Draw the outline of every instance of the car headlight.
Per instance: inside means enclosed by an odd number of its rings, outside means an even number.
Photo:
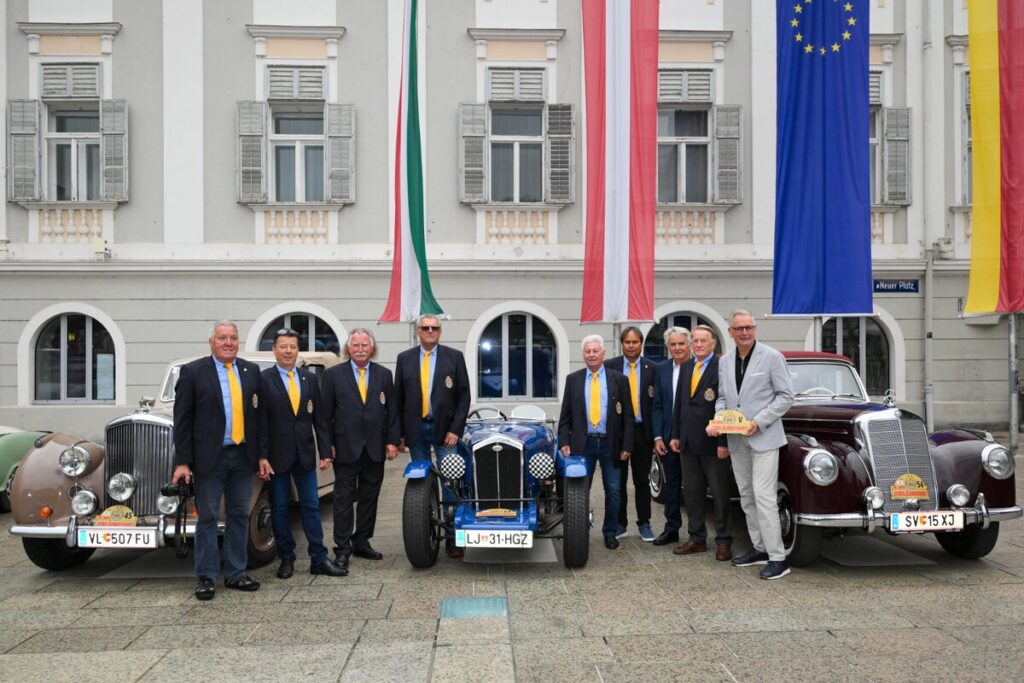
[[[159,511],[165,515],[171,515],[177,512],[179,505],[179,501],[178,497],[173,497],[161,495],[157,497],[156,505]]]
[[[454,480],[463,477],[466,471],[466,466],[464,458],[459,453],[450,453],[440,459],[439,468],[442,476],[446,479]]]
[[[82,516],[91,514],[96,510],[98,501],[97,497],[92,491],[82,489],[76,492],[71,499],[71,509],[75,515]]]
[[[59,467],[64,474],[70,477],[76,477],[80,476],[87,470],[91,463],[91,454],[83,447],[76,444],[64,450],[59,457]]]
[[[554,460],[551,455],[545,452],[540,452],[535,454],[530,458],[528,466],[530,474],[537,480],[549,480],[555,475],[555,465]]]
[[[129,499],[133,494],[137,484],[131,475],[122,472],[112,476],[107,485],[107,492],[113,499],[119,502],[123,502]]]
[[[966,486],[959,484],[952,484],[946,491],[947,498],[952,505],[958,507],[962,507],[968,504],[970,497],[970,493]]]
[[[864,490],[862,495],[864,500],[872,509],[877,510],[883,508],[885,501],[884,492],[879,487],[871,486]]]
[[[830,452],[820,449],[812,449],[805,455],[803,462],[804,470],[810,480],[819,486],[826,486],[835,482],[838,477],[839,467],[836,458]]]
[[[1003,480],[1008,478],[1014,474],[1015,466],[1014,460],[1007,448],[999,444],[995,443],[989,445],[984,448],[981,455],[984,469],[991,476],[996,479]]]

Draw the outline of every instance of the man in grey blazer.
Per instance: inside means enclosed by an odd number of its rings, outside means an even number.
[[[793,402],[794,396],[785,359],[778,350],[756,341],[756,324],[749,311],[737,310],[730,315],[729,333],[737,346],[719,360],[719,394],[715,411],[728,409],[740,411],[750,422],[746,434],[728,434],[728,447],[752,546],[750,550],[731,561],[734,566],[767,565],[760,573],[762,579],[778,579],[789,573],[782,537],[776,499],[779,449],[787,443],[781,419]],[[710,436],[718,436],[718,430],[710,425],[706,430]]]

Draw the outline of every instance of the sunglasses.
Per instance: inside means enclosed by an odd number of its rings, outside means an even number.
[[[420,325],[418,329],[425,332],[433,332],[440,331],[440,326],[424,325]]]
[[[295,331],[289,328],[282,328],[275,331],[274,338],[275,342],[279,337],[292,337],[299,338],[300,335]]]

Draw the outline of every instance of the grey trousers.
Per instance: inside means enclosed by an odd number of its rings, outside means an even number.
[[[778,449],[763,451],[752,450],[744,437],[730,439],[730,457],[741,500],[741,506],[745,514],[749,535],[754,548],[767,553],[771,561],[785,561],[786,555],[782,539],[777,501]]]
[[[731,544],[732,538],[730,518],[729,480],[730,460],[720,460],[714,455],[684,453],[678,456],[673,454],[669,457],[679,457],[681,464],[683,490],[685,491],[685,507],[688,519],[687,528],[690,540],[700,543],[706,543],[707,536],[706,521],[708,502],[704,491],[710,487],[716,535],[715,540],[716,544]]]

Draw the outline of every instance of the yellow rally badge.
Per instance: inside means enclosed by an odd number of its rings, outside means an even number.
[[[891,498],[895,500],[922,499],[929,499],[929,489],[918,475],[911,473],[900,475],[893,484],[890,489]]]
[[[129,507],[122,505],[115,505],[108,508],[98,515],[94,520],[94,525],[102,527],[133,527],[137,525],[138,521],[134,513]]]

